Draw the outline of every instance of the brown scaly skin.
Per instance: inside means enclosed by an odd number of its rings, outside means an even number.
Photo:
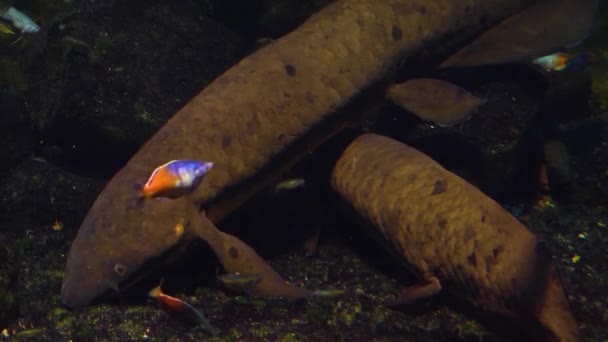
[[[486,311],[514,318],[534,318],[560,341],[579,341],[578,326],[570,311],[569,303],[555,266],[539,245],[537,238],[524,226],[498,204],[469,183],[444,168],[424,154],[406,145],[388,138],[372,134],[366,134],[356,139],[341,156],[332,174],[332,186],[359,214],[379,231],[391,250],[398,255],[407,268],[422,279],[429,281],[436,277],[444,290]]]
[[[69,252],[62,290],[62,302],[71,307],[83,306],[108,289],[115,289],[153,257],[157,257],[180,241],[181,234],[175,234],[175,227],[181,220],[185,222],[185,237],[192,237],[191,225],[196,218],[190,212],[193,204],[206,210],[210,220],[216,223],[266,185],[282,171],[310,152],[340,128],[345,119],[338,110],[366,88],[386,79],[401,61],[416,54],[430,51],[441,53],[448,37],[470,36],[521,9],[535,0],[344,0],[332,3],[291,33],[255,52],[227,71],[197,95],[157,132],[110,181],[94,203],[82,224]],[[214,167],[190,197],[167,201],[155,200],[137,201],[135,184],[141,184],[156,167],[172,159],[197,159],[215,162]]]

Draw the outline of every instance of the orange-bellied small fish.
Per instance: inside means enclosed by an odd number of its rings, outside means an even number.
[[[533,63],[539,65],[547,72],[567,70],[581,70],[590,64],[594,63],[596,59],[592,53],[582,53],[572,56],[561,52],[541,57],[534,60]]]
[[[215,335],[219,334],[219,329],[211,325],[210,323],[202,313],[191,305],[180,299],[168,295],[162,292],[160,285],[152,289],[148,293],[150,297],[157,298],[164,310],[169,313],[177,316],[182,320],[192,325],[196,325],[195,329],[199,328],[210,334]]]
[[[176,198],[185,195],[195,188],[200,182],[202,178],[212,167],[214,163],[194,160],[173,160],[156,168],[141,189],[141,193],[142,197],[161,197]]]

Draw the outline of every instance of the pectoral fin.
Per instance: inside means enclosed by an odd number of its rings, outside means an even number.
[[[389,86],[386,94],[387,98],[397,105],[413,113],[422,119],[433,122],[441,126],[450,126],[466,120],[470,117],[471,113],[482,104],[484,100],[474,96],[464,89],[448,82],[440,80],[427,78],[422,78],[418,79],[412,79],[402,83]]]
[[[220,231],[204,214],[200,214],[200,220],[193,227],[194,233],[209,244],[227,273],[249,273],[259,275],[260,279],[255,285],[247,289],[247,293],[254,296],[263,297],[277,297],[295,299],[303,298],[310,296],[311,291],[293,285],[288,283],[278,274],[249,246],[239,239],[229,234]]]
[[[543,1],[505,20],[482,34],[471,43],[451,56],[441,64],[441,68],[452,67],[467,67],[492,64],[527,61],[543,56],[563,47],[570,47],[576,45],[585,39],[589,35],[599,0],[557,0],[555,1]]]
[[[442,288],[440,283],[438,279],[434,276],[429,278],[429,280],[416,285],[410,286],[404,289],[399,293],[395,299],[387,303],[385,303],[389,306],[394,306],[405,305],[421,299],[430,297],[440,292]]]
[[[314,256],[316,254],[318,246],[320,234],[321,232],[321,228],[318,228],[315,232],[304,241],[302,248],[304,251],[305,256],[310,257]]]

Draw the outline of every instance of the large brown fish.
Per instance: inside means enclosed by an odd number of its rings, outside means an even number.
[[[349,145],[336,164],[332,177],[332,186],[360,215],[374,226],[390,250],[395,253],[409,270],[423,280],[422,284],[409,288],[398,301],[405,302],[430,296],[442,290],[463,299],[484,310],[511,318],[535,320],[548,330],[554,338],[563,341],[579,341],[578,325],[570,311],[569,303],[556,268],[551,259],[539,244],[539,240],[523,225],[497,203],[460,177],[446,170],[427,156],[411,147],[386,137],[366,133]]]
[[[216,254],[227,273],[256,273],[261,281],[247,291],[253,295],[298,298],[310,295],[310,291],[288,284],[247,245],[237,238],[218,230],[215,224],[262,188],[277,180],[281,173],[343,127],[350,111],[341,110],[362,92],[371,88],[373,94],[383,94],[393,72],[411,57],[422,54],[426,57],[450,52],[459,44],[493,24],[535,4],[535,0],[436,0],[430,3],[424,0],[343,0],[332,3],[291,33],[257,51],[227,71],[196,96],[157,132],[110,181],[89,211],[69,252],[61,298],[70,307],[83,306],[108,289],[117,290],[149,261],[187,240],[197,237],[205,240]],[[214,167],[197,188],[186,196],[171,200],[142,199],[133,184],[141,184],[156,167],[175,159],[205,160],[214,163]],[[466,118],[472,107],[468,105],[456,111],[457,119],[444,118],[441,108],[428,109],[423,117],[448,124]],[[444,88],[436,93],[457,99],[464,93],[461,88],[449,86],[444,82],[431,82]],[[392,87],[392,100],[417,99],[416,96],[398,96],[393,92],[402,89],[426,91],[427,86]],[[571,5],[573,0],[560,0],[556,3]],[[411,108],[420,108],[426,101],[419,101]],[[533,46],[537,42],[528,40],[524,43]],[[526,27],[515,26],[512,30],[522,30]],[[562,27],[555,23],[546,27]],[[475,54],[469,54],[467,58],[476,58]],[[557,38],[553,44],[563,43]]]

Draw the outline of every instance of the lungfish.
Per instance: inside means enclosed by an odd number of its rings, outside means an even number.
[[[296,298],[309,295],[309,291],[287,284],[250,248],[237,238],[218,230],[214,225],[264,187],[277,180],[283,172],[341,129],[353,113],[342,110],[361,93],[388,82],[398,67],[407,67],[407,61],[414,56],[446,55],[456,45],[535,2],[531,0],[340,0],[329,5],[292,32],[258,50],[229,69],[193,98],[153,135],[104,188],[87,214],[69,251],[61,295],[62,302],[71,307],[85,306],[107,290],[120,290],[148,263],[184,242],[197,238],[203,238],[218,256],[227,273],[257,273],[262,276],[253,294]],[[195,190],[186,196],[169,200],[148,199],[141,201],[135,184],[142,184],[156,167],[174,159],[204,160],[215,164]]]
[[[497,203],[460,177],[446,170],[426,155],[400,142],[374,134],[365,134],[349,145],[336,164],[332,176],[332,186],[365,220],[373,225],[381,240],[399,258],[406,268],[423,280],[420,284],[408,288],[395,302],[405,303],[433,295],[444,289],[450,294],[468,301],[480,309],[514,319],[536,321],[550,332],[553,339],[564,341],[579,341],[578,325],[573,316],[556,267],[534,234]]]

